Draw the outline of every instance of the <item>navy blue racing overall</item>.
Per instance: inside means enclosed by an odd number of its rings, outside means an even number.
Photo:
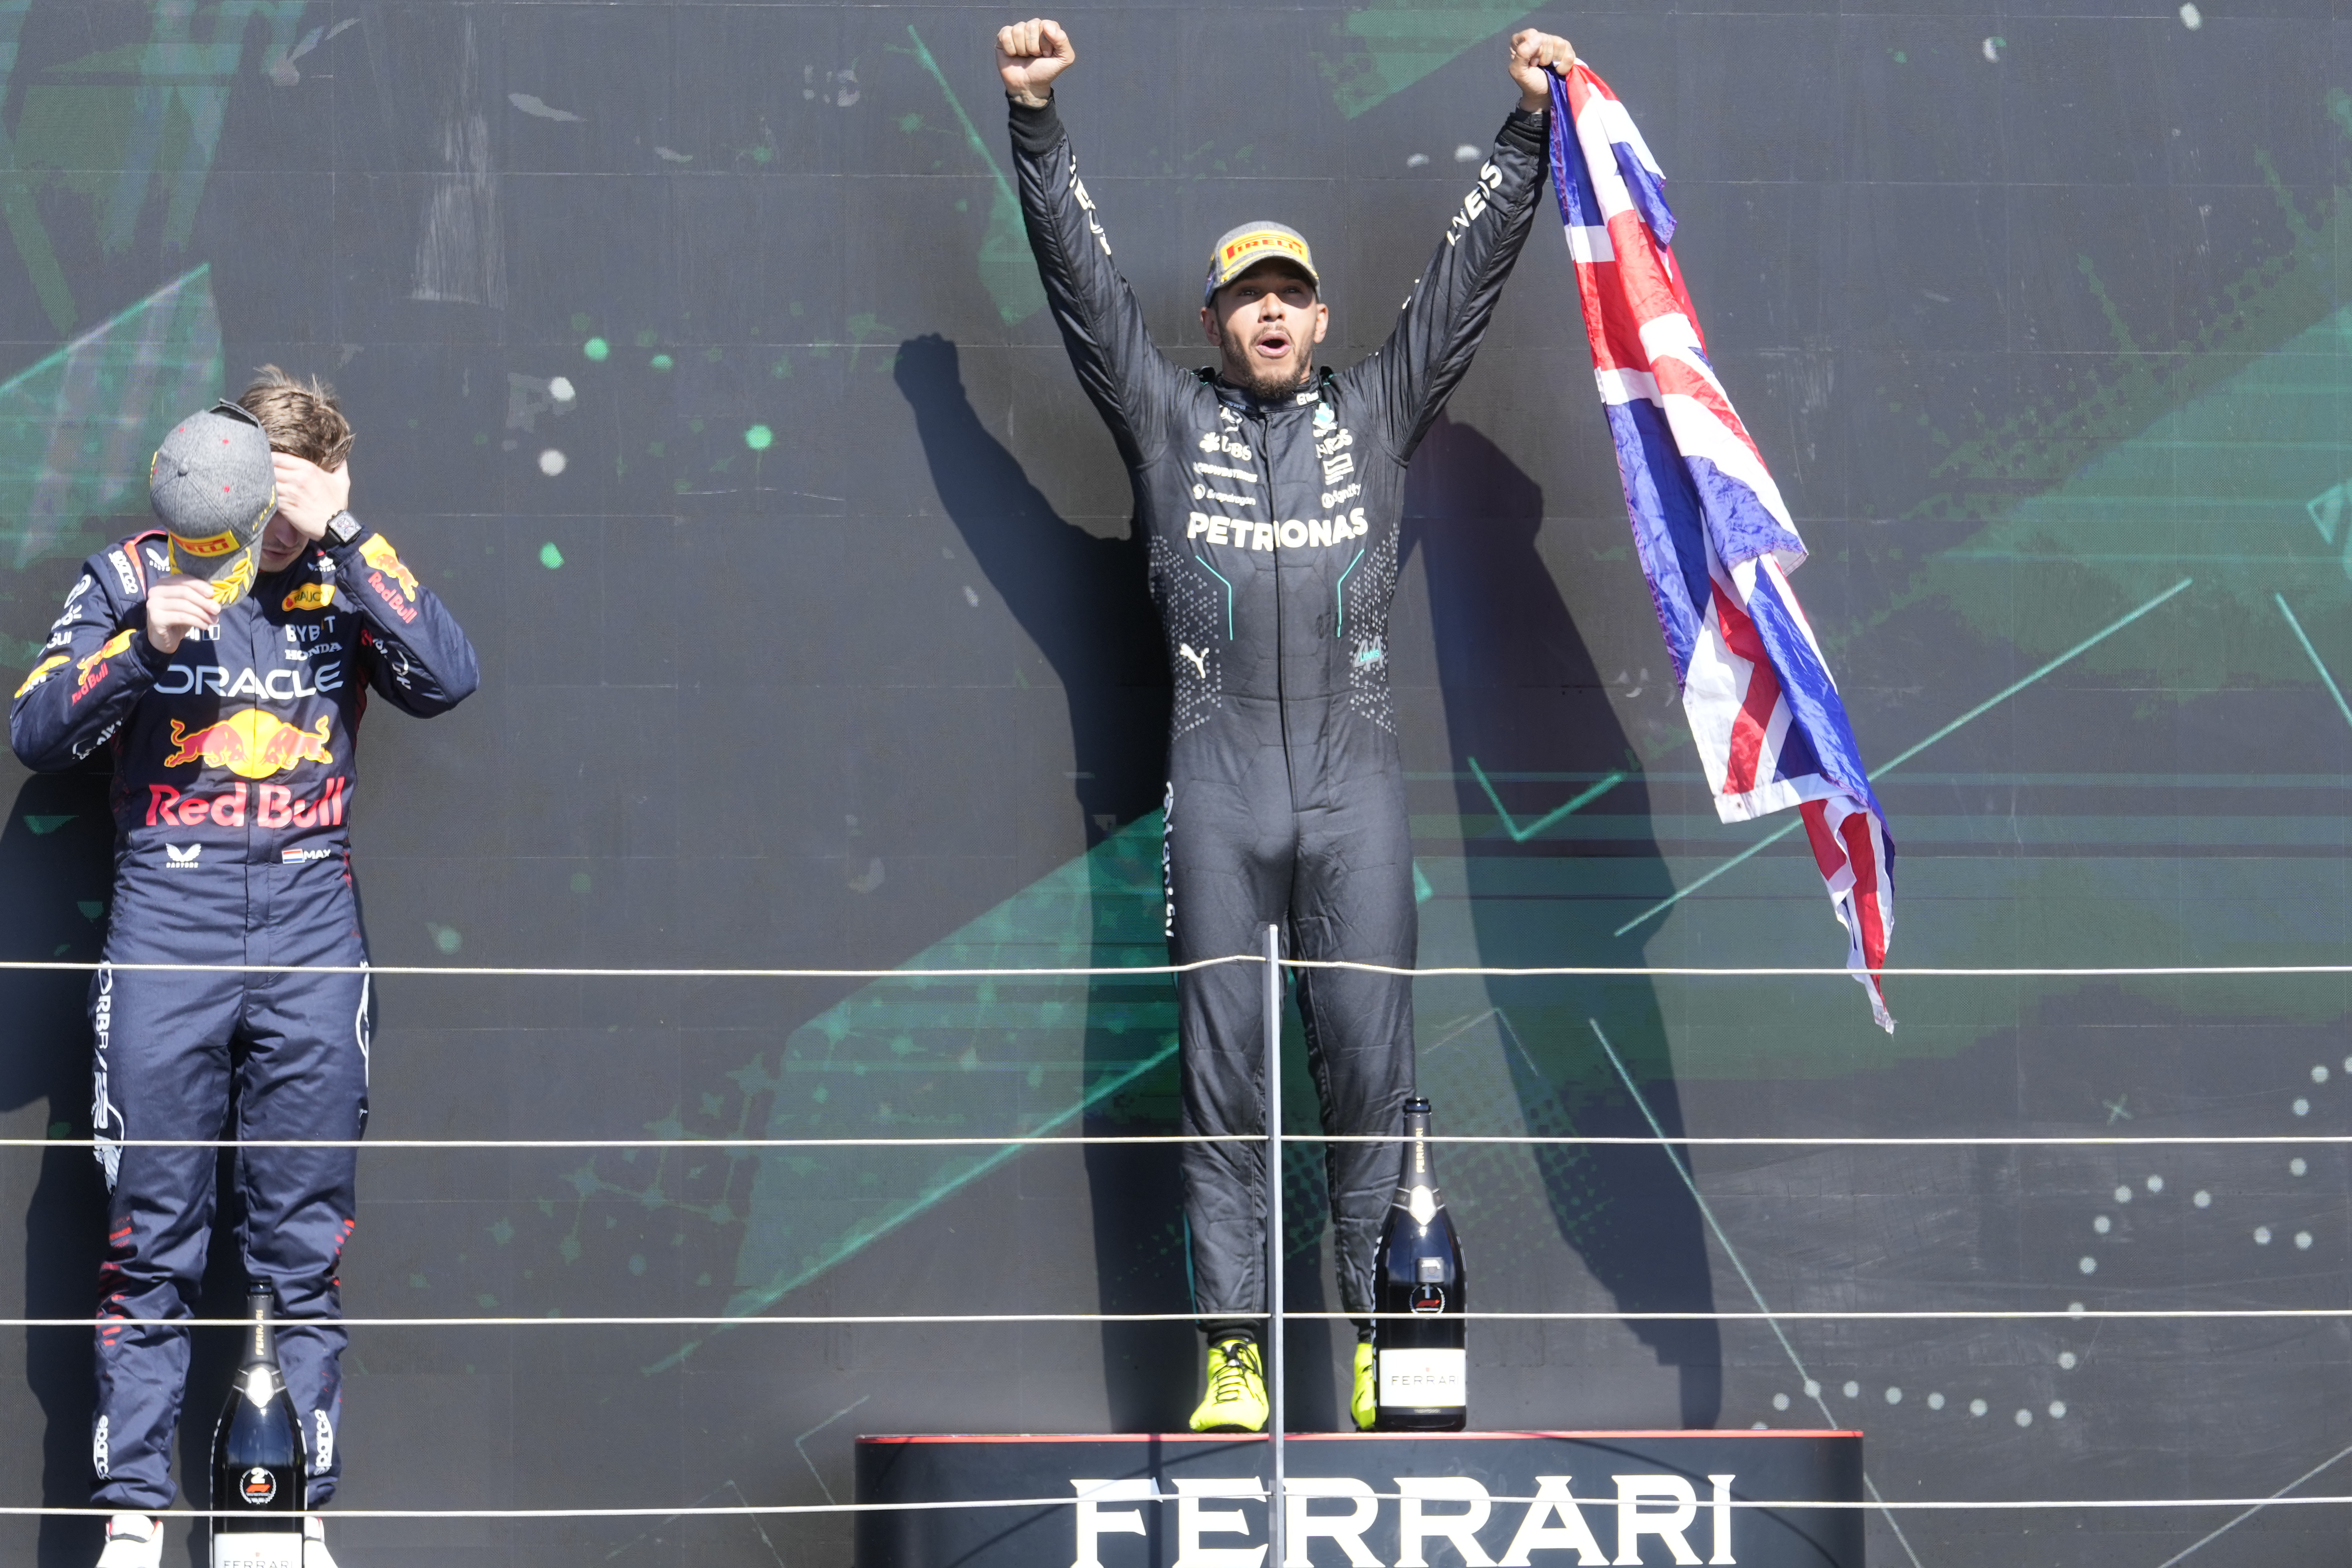
[[[1120,273],[1053,103],[1010,110],[1022,208],[1050,305],[1083,386],[1108,425],[1130,477],[1173,681],[1164,865],[1171,957],[1178,963],[1257,951],[1266,923],[1282,925],[1290,956],[1412,967],[1417,951],[1412,853],[1389,673],[1388,639],[1406,463],[1470,363],[1531,224],[1543,177],[1548,115],[1513,111],[1384,342],[1348,371],[1320,370],[1298,392],[1266,400],[1162,355]],[[1327,1132],[1394,1134],[1416,1082],[1409,979],[1359,972],[1301,971],[1296,990]],[[1257,1326],[1245,1316],[1265,1311],[1264,1143],[1186,1143],[1181,1157],[1195,1309],[1211,1335]],[[1184,1132],[1263,1135],[1264,1055],[1256,966],[1232,963],[1178,977]],[[1327,1164],[1344,1310],[1371,1312],[1373,1249],[1399,1168],[1394,1143],[1329,1144]]]
[[[356,733],[369,689],[418,717],[446,711],[478,686],[476,657],[463,632],[380,535],[365,530],[347,546],[309,547],[166,655],[145,636],[146,592],[168,559],[162,531],[131,537],[89,559],[9,714],[13,750],[29,767],[58,770],[111,745],[117,868],[101,967],[89,992],[94,1044],[93,1131],[110,1200],[97,1326],[98,1399],[91,1442],[96,1501],[119,1510],[153,1512],[173,1501],[168,1456],[190,1358],[188,1330],[214,1226],[215,1151],[144,1146],[128,1139],[358,1139],[366,1122],[370,1001],[365,973],[162,972],[113,968],[145,963],[361,967],[366,963],[347,845]],[[284,1318],[340,1318],[338,1260],[354,1223],[355,1149],[255,1147],[237,1152],[240,1259],[248,1278],[272,1283]],[[311,1506],[331,1497],[340,1473],[341,1328],[281,1329],[278,1351],[308,1442]]]

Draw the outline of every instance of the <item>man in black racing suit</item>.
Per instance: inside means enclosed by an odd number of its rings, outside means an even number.
[[[1521,97],[1383,345],[1344,373],[1312,364],[1328,321],[1306,240],[1276,223],[1244,225],[1213,251],[1201,320],[1221,359],[1213,371],[1180,368],[1155,347],[1081,180],[1049,86],[1076,58],[1065,28],[1041,18],[1003,28],[996,40],[1024,215],[1050,304],[1082,384],[1106,420],[1129,468],[1173,678],[1164,858],[1171,956],[1179,963],[1256,951],[1265,924],[1283,925],[1291,956],[1412,967],[1417,948],[1412,854],[1388,668],[1387,619],[1395,587],[1404,466],[1470,363],[1531,223],[1545,174],[1549,72],[1574,60],[1567,41],[1528,29],[1511,39],[1509,70]],[[1263,1142],[1185,1144],[1181,1159],[1195,1308],[1210,1342],[1208,1387],[1194,1429],[1262,1429],[1268,1413],[1255,1334],[1265,1307]],[[1299,973],[1296,989],[1327,1131],[1396,1133],[1415,1075],[1409,978],[1324,969]],[[1184,1131],[1194,1135],[1264,1132],[1263,1043],[1256,968],[1232,963],[1179,976]],[[1344,1310],[1373,1311],[1373,1255],[1399,1165],[1393,1143],[1336,1143],[1327,1160]],[[1351,1414],[1360,1426],[1375,1417],[1367,1322],[1360,1322]]]
[[[91,987],[96,1150],[110,1197],[97,1322],[97,1401],[91,1447],[95,1501],[116,1510],[99,1568],[157,1568],[163,1550],[161,1513],[177,1492],[168,1466],[190,1358],[189,1330],[214,1223],[215,1151],[123,1140],[261,1140],[237,1152],[240,1267],[273,1287],[285,1319],[340,1319],[339,1259],[354,1224],[355,1148],[281,1146],[284,1140],[356,1140],[366,1123],[370,996],[347,838],[357,732],[369,689],[416,717],[448,710],[477,687],[476,654],[456,622],[377,531],[347,511],[349,429],[328,390],[267,372],[241,402],[184,421],[157,455],[157,507],[168,526],[128,537],[88,559],[9,714],[13,750],[33,769],[68,768],[110,743],[117,868],[100,968]],[[340,1470],[343,1328],[331,1322],[281,1329],[278,1348],[307,1448],[308,1509],[332,1497]],[[175,454],[210,451],[209,490],[243,498],[236,537],[179,516],[163,486]],[[333,1568],[316,1515],[305,1520],[304,1568]],[[223,965],[179,972],[112,967],[145,963]],[[302,966],[311,972],[240,972],[244,964]]]

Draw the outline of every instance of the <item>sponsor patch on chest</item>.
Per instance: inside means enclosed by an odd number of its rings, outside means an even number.
[[[1193,511],[1189,515],[1186,535],[1188,542],[1205,541],[1209,545],[1256,551],[1293,550],[1326,548],[1350,542],[1368,533],[1370,525],[1360,506],[1347,513],[1325,518],[1261,521]]]

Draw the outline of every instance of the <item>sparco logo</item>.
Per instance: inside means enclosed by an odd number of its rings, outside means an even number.
[[[102,1415],[98,1417],[93,1430],[92,1451],[93,1472],[101,1481],[109,1477],[110,1463],[110,1417]]]
[[[1349,1564],[1371,1565],[1383,1562],[1363,1540],[1394,1506],[1399,1564],[1426,1564],[1432,1541],[1449,1544],[1437,1560],[1528,1568],[1538,1552],[1574,1552],[1577,1564],[1643,1563],[1643,1539],[1654,1540],[1675,1564],[1735,1565],[1731,1475],[1708,1475],[1712,1497],[1703,1505],[1691,1480],[1675,1473],[1612,1475],[1614,1497],[1575,1496],[1570,1476],[1537,1476],[1531,1501],[1498,1505],[1483,1483],[1469,1476],[1396,1477],[1391,1498],[1360,1477],[1287,1477],[1289,1563],[1311,1561],[1313,1538],[1328,1539]],[[1071,1479],[1076,1502],[1074,1568],[1141,1568],[1150,1548],[1110,1549],[1113,1563],[1104,1563],[1105,1536],[1149,1534],[1140,1508],[1112,1505],[1173,1502],[1177,1563],[1255,1563],[1265,1546],[1203,1545],[1205,1537],[1249,1537],[1264,1516],[1265,1483],[1255,1477],[1173,1479],[1168,1493],[1148,1478]],[[1598,1532],[1613,1527],[1616,1551],[1605,1552]],[[1262,1503],[1255,1517],[1233,1504],[1243,1499]],[[1497,1511],[1515,1505],[1521,1510],[1515,1524]],[[1712,1550],[1703,1559],[1690,1538],[1696,1534]]]

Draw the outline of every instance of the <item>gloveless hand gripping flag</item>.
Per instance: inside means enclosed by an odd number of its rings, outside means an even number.
[[[1551,173],[1577,276],[1597,380],[1615,444],[1634,541],[1719,816],[1727,824],[1797,805],[1837,917],[1849,933],[1848,965],[1867,992],[1878,1024],[1893,1029],[1877,980],[1894,922],[1894,848],[1833,679],[1787,578],[1807,553],[1773,480],[1708,361],[1694,310],[1669,247],[1676,223],[1664,198],[1664,178],[1623,106],[1596,75],[1580,63],[1552,80]]]

